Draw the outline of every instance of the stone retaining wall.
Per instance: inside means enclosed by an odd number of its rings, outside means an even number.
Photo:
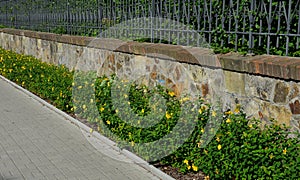
[[[177,96],[183,93],[200,94],[205,98],[212,102],[216,101],[220,99],[229,107],[234,107],[238,102],[242,107],[249,117],[261,118],[263,122],[268,122],[268,119],[274,118],[300,132],[300,86],[299,82],[300,78],[300,58],[283,57],[266,55],[246,57],[237,54],[215,55],[208,49],[146,43],[128,42],[112,39],[100,39],[88,37],[71,36],[21,30],[5,29],[0,29],[0,46],[17,52],[35,56],[43,61],[58,64],[64,64],[71,69],[82,68],[97,70],[99,75],[108,75],[116,73],[122,78],[139,77],[138,81],[151,85],[160,83],[174,90]]]

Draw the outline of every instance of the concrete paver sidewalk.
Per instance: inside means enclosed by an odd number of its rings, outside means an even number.
[[[89,142],[82,131],[76,126],[62,116],[51,110],[47,107],[38,102],[28,95],[22,92],[0,78],[0,179],[60,179],[110,179],[115,180],[122,179],[159,179],[157,176],[135,163],[125,155],[119,153],[109,146],[94,139],[105,153],[98,150]]]

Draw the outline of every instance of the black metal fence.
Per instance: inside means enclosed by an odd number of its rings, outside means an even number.
[[[123,37],[145,41],[160,42],[192,46],[201,46],[202,40],[196,37],[195,34],[205,38],[209,45],[216,47],[216,49],[233,49],[237,51],[248,52],[296,56],[300,56],[300,0],[46,0],[0,0],[0,25],[8,27],[27,29],[67,34],[96,36],[100,34],[105,37]],[[172,20],[171,24],[168,20]]]

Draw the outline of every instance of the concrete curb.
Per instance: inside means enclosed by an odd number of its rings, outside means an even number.
[[[127,157],[132,160],[137,164],[153,174],[159,178],[165,180],[173,180],[175,179],[151,165],[133,153],[125,149],[122,150],[118,148],[115,142],[97,132],[94,131],[90,134],[92,135],[114,149],[115,150],[121,153]],[[20,86],[19,85],[0,75],[0,78],[17,89],[29,96],[35,100],[48,108],[58,114],[62,116],[69,121],[80,128],[82,130],[83,130],[89,133],[91,128],[84,124],[78,120],[72,117],[68,114],[58,109],[54,106],[42,99],[36,95]]]

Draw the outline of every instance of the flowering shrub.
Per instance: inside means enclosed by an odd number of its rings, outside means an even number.
[[[69,71],[66,67],[62,66],[56,66],[52,64],[48,64],[37,59],[31,56],[26,56],[22,55],[9,51],[0,48],[0,74],[13,81],[32,92],[41,97],[52,103],[58,108],[64,111],[68,112],[72,112],[72,89],[73,73]]]
[[[129,92],[120,97],[120,102],[126,100],[127,104],[138,117],[143,117],[154,111],[153,102],[150,97],[156,93],[162,96],[166,101],[165,113],[158,123],[149,127],[139,127],[133,126],[128,122],[124,122],[121,117],[127,117],[126,112],[119,116],[119,109],[115,107],[123,104],[113,104],[111,90],[115,77],[97,77],[95,82],[91,82],[84,78],[80,80],[81,84],[73,83],[73,73],[63,66],[56,66],[44,63],[30,56],[26,56],[0,49],[0,74],[15,82],[54,104],[59,108],[69,113],[80,112],[80,116],[97,125],[99,132],[107,134],[106,130],[129,143],[134,148],[136,143],[155,141],[170,133],[177,122],[181,112],[180,105],[189,98],[178,99],[173,92],[160,86],[151,89],[142,85],[130,84]],[[203,136],[207,135],[205,127],[210,117],[215,117],[217,112],[210,111],[210,105],[199,97],[200,108],[196,110],[198,114],[193,132],[186,142],[173,153],[160,160],[161,163],[179,168],[183,172],[193,172],[202,171],[207,175],[205,179],[296,179],[300,177],[300,133],[295,133],[296,138],[288,138],[288,128],[283,125],[272,124],[261,128],[259,120],[248,120],[238,105],[234,110],[222,113],[223,121],[215,136],[207,146],[201,147]],[[72,103],[72,91],[86,89],[96,90],[93,96],[82,95],[83,101],[75,98],[76,106]],[[96,104],[96,113],[90,107]],[[138,124],[145,123],[136,118]],[[123,89],[120,83],[117,88]]]

